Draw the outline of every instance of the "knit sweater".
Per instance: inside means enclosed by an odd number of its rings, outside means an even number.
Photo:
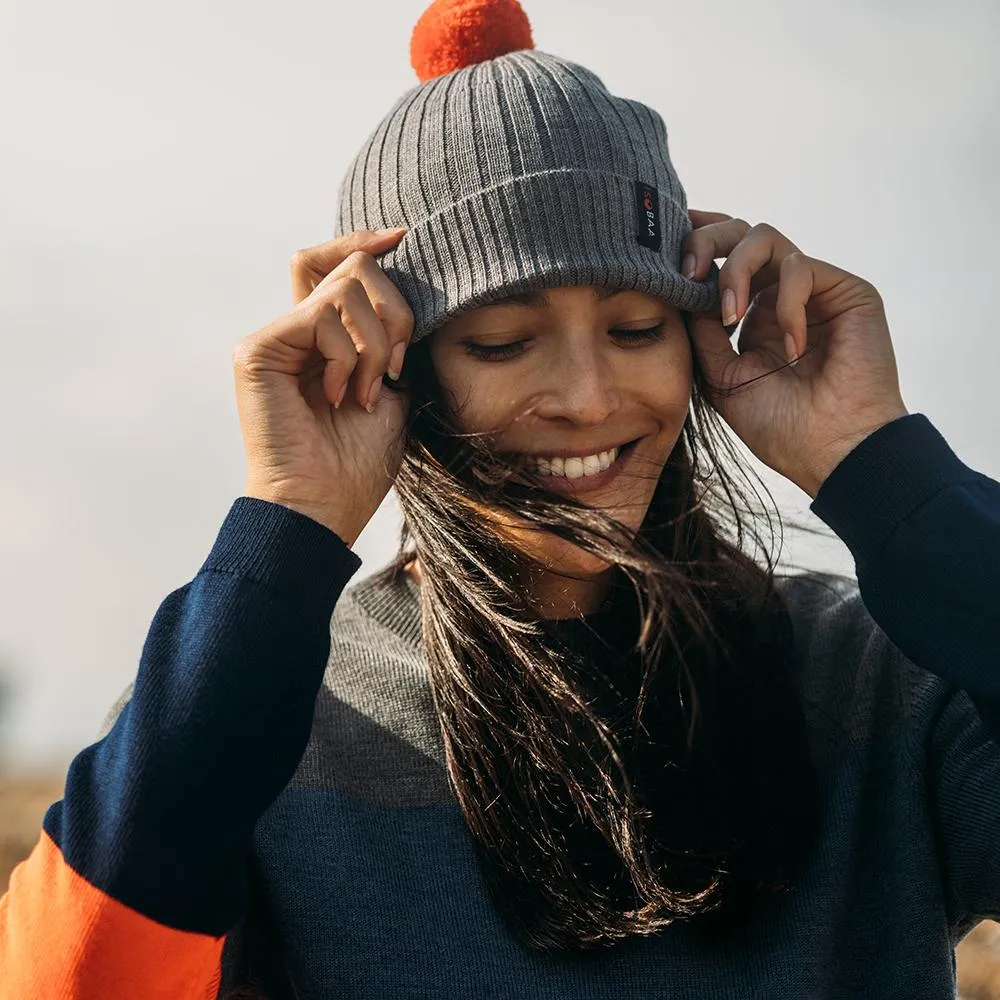
[[[955,997],[954,945],[978,920],[1000,914],[1000,485],[963,464],[924,415],[913,413],[872,433],[830,474],[811,506],[854,554],[857,584],[817,574],[782,576],[777,585],[793,617],[796,679],[804,694],[821,791],[821,830],[802,876],[790,893],[768,897],[721,948],[678,921],[654,936],[630,939],[596,955],[542,954],[526,948],[505,928],[485,892],[469,834],[446,777],[442,744],[421,649],[419,585],[405,576],[393,585],[380,573],[347,587],[362,562],[334,532],[301,514],[249,497],[236,498],[198,575],[166,597],[153,618],[134,683],[112,711],[102,736],[72,760],[62,800],[49,807],[34,852],[16,868],[0,907],[0,1000],[212,1000],[252,964],[271,997],[304,1000],[454,998],[693,998]]]

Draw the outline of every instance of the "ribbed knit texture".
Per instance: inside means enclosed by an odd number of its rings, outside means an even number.
[[[413,310],[415,322],[411,343],[415,343],[453,315],[527,289],[597,284],[662,297],[681,310],[719,310],[718,267],[700,282],[679,274],[681,241],[691,229],[685,193],[670,158],[665,121],[656,111],[636,101],[611,95],[593,71],[536,49],[523,49],[457,70],[415,87],[401,97],[363,145],[341,182],[335,236],[356,230],[406,226],[411,230],[379,262]],[[653,189],[648,208],[642,204],[642,190]]]

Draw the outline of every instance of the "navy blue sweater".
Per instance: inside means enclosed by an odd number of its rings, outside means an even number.
[[[848,544],[856,562],[857,586],[815,574],[784,577],[779,584],[792,616],[802,686],[817,709],[809,720],[821,770],[822,826],[809,866],[794,893],[767,901],[748,925],[719,950],[678,923],[654,937],[628,940],[596,958],[533,953],[512,937],[490,905],[469,836],[445,775],[442,746],[421,652],[418,586],[408,577],[391,585],[378,574],[347,588],[361,561],[331,530],[283,507],[243,496],[234,502],[207,559],[193,580],[166,597],[153,619],[135,681],[110,714],[104,736],[73,759],[63,799],[48,810],[36,850],[16,871],[0,907],[0,1000],[211,998],[253,966],[273,997],[326,998],[652,998],[953,997],[953,946],[980,918],[1000,916],[1000,485],[962,464],[924,415],[914,414],[888,424],[861,443],[825,481],[811,508]]]

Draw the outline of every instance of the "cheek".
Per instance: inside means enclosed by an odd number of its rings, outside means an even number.
[[[519,379],[511,374],[512,370],[503,365],[498,365],[491,369],[482,365],[450,362],[436,367],[436,374],[452,418],[460,430],[468,432],[483,431],[501,424],[505,416],[509,416],[510,402],[518,400],[519,384],[523,390],[523,377]]]
[[[682,409],[686,412],[692,391],[693,361],[689,341],[685,338],[675,337],[661,345],[660,349],[647,352],[648,356],[634,367],[637,388],[641,389],[644,399],[655,400],[660,408],[667,410]]]

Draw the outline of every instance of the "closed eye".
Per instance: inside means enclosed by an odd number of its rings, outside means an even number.
[[[523,340],[507,344],[492,346],[481,345],[465,342],[465,346],[467,353],[485,360],[501,360],[521,354],[523,350],[522,345],[528,342]],[[638,343],[653,342],[662,339],[665,321],[661,321],[657,326],[641,329],[613,329],[609,332],[617,339]]]

